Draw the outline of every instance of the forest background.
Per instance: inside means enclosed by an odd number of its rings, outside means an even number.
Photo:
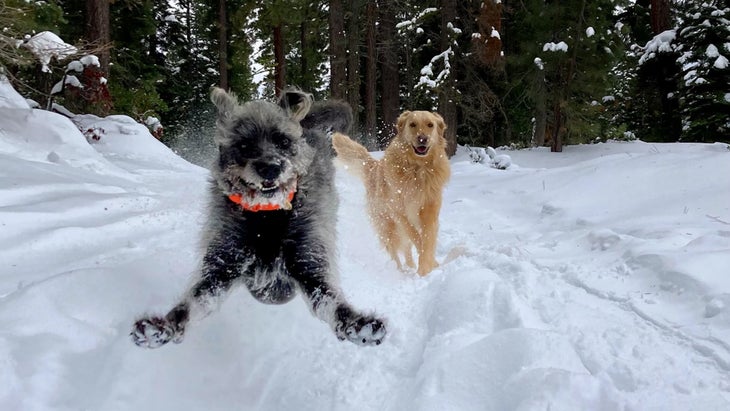
[[[19,92],[48,110],[61,106],[75,113],[125,114],[151,126],[150,119],[159,119],[165,130],[156,125],[156,135],[168,145],[199,151],[204,142],[211,142],[213,116],[208,97],[212,85],[232,90],[243,99],[274,97],[283,87],[296,86],[312,93],[316,99],[340,98],[355,108],[355,136],[372,149],[382,149],[392,137],[396,118],[403,109],[437,110],[446,119],[450,155],[458,145],[527,147],[547,145],[559,153],[564,145],[619,139],[638,139],[659,142],[730,142],[730,9],[725,0],[505,0],[456,1],[284,0],[256,1],[234,0],[50,0],[46,1],[0,0],[0,73],[7,76]],[[44,65],[33,53],[32,37],[47,30],[66,41],[70,50]],[[89,53],[98,56],[98,64],[81,58]],[[194,162],[197,153],[180,154]]]

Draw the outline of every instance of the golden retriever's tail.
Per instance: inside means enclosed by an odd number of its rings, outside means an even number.
[[[377,162],[369,153],[365,147],[343,134],[337,132],[332,135],[332,143],[338,157],[349,169],[353,173],[362,177],[366,175],[369,170],[373,169]]]

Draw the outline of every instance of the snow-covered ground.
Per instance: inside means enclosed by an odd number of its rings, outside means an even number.
[[[383,345],[365,348],[337,340],[325,324],[312,317],[299,297],[283,307],[258,304],[243,288],[233,292],[216,313],[189,328],[184,342],[149,351],[132,345],[127,333],[140,313],[166,311],[190,282],[200,255],[198,244],[205,204],[206,171],[179,158],[128,117],[76,117],[81,128],[98,127],[104,130],[101,140],[89,145],[74,123],[59,115],[32,109],[5,83],[0,82],[0,410],[211,410],[637,410],[730,410],[730,151],[725,144],[655,144],[623,142],[567,147],[561,155],[543,149],[497,152],[511,156],[512,165],[504,171],[471,162],[465,149],[452,159],[452,179],[446,188],[437,257],[443,264],[426,278],[398,271],[379,246],[365,214],[363,186],[340,167],[336,178],[341,200],[338,244],[342,286],[354,304],[389,318],[389,334]]]

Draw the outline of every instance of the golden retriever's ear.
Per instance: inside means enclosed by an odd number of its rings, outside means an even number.
[[[448,128],[443,118],[439,113],[433,112],[434,117],[436,118],[436,122],[439,130],[439,133],[443,136],[444,131]]]
[[[397,121],[397,127],[396,125],[397,130],[396,130],[399,135],[402,131],[404,127],[406,121],[408,117],[411,113],[410,111],[404,111],[399,117]]]

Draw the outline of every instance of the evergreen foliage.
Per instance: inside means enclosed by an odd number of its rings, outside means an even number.
[[[343,30],[338,44],[345,45],[344,84],[330,84],[330,0],[278,0],[263,2],[248,0],[116,0],[111,2],[111,71],[107,77],[114,113],[129,114],[142,122],[148,115],[159,117],[165,127],[164,143],[192,150],[207,139],[212,125],[208,95],[211,87],[221,83],[220,56],[225,56],[226,85],[244,99],[274,96],[274,74],[283,67],[285,85],[297,86],[322,99],[336,94],[351,103],[355,111],[356,130],[381,129],[362,138],[370,147],[382,147],[392,133],[392,124],[396,112],[409,109],[437,110],[452,117],[449,126],[461,143],[476,146],[520,145],[550,145],[558,152],[561,145],[635,136],[647,141],[730,141],[730,71],[727,61],[730,51],[730,9],[722,0],[670,1],[672,29],[663,35],[652,32],[649,0],[525,0],[520,2],[435,0],[386,2],[371,0],[341,0]],[[85,0],[44,1],[0,0],[0,65],[26,95],[44,104],[51,87],[63,77],[67,62],[53,62],[50,74],[41,74],[31,55],[15,43],[24,36],[48,29],[76,46],[84,44]],[[220,48],[218,12],[222,3],[226,8],[226,43]],[[94,111],[72,101],[83,92],[56,97],[71,108]],[[365,23],[375,20],[375,46]],[[283,62],[274,55],[275,45],[283,50]]]
[[[680,8],[680,27],[678,31],[678,45],[676,49],[680,55],[677,61],[681,66],[681,80],[679,84],[682,121],[681,141],[695,141],[702,142],[721,141],[730,142],[730,5],[723,1],[713,0],[704,0],[695,2],[684,2]]]

